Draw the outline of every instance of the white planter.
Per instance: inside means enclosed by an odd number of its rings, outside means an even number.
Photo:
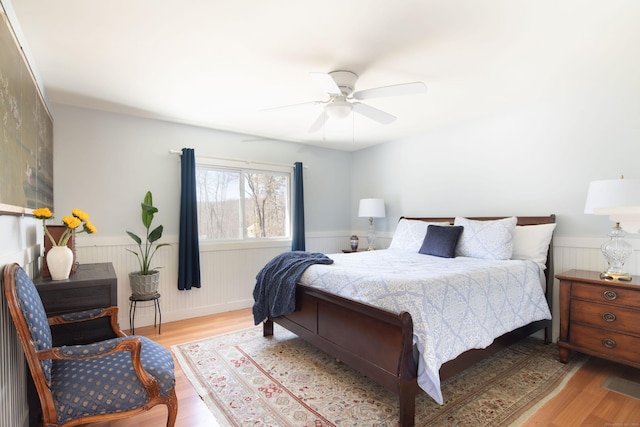
[[[137,297],[148,297],[156,294],[159,283],[159,272],[156,270],[152,270],[149,275],[143,275],[139,272],[131,273],[129,275],[129,280],[132,294]]]
[[[73,253],[71,249],[66,246],[54,246],[49,249],[46,256],[47,266],[52,280],[64,280],[69,278],[70,273],[73,263]]]

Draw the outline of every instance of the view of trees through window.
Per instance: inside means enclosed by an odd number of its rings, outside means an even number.
[[[198,225],[200,238],[204,240],[233,240],[290,237],[290,173],[257,170],[224,168],[204,165],[197,165],[196,172],[198,208]]]

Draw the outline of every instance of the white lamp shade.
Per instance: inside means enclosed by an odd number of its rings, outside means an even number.
[[[620,208],[640,207],[640,180],[630,179],[616,179],[614,180],[605,180],[593,181],[590,183],[585,206],[585,213],[589,214],[604,215],[608,215],[618,213]]]
[[[359,205],[359,210],[358,217],[377,218],[384,218],[386,215],[385,210],[384,199],[377,199],[371,198],[369,199],[361,199]]]
[[[640,180],[628,179],[617,179],[615,180],[606,180],[594,181],[590,183],[585,208],[585,213],[599,215],[608,215],[611,221],[618,223],[626,232],[636,233],[640,232]]]

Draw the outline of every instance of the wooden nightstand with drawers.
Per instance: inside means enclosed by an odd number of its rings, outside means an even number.
[[[640,277],[633,277],[631,282],[614,281],[601,279],[599,272],[580,270],[572,270],[556,276],[560,282],[559,294],[560,312],[560,332],[558,341],[560,361],[566,363],[572,350],[640,368]]]

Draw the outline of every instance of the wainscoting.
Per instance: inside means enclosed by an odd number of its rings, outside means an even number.
[[[202,287],[181,291],[177,290],[178,258],[178,241],[169,237],[163,238],[163,242],[171,243],[171,246],[160,249],[154,258],[152,265],[163,266],[160,270],[161,281],[159,288],[161,299],[162,321],[166,322],[228,311],[252,306],[253,302],[252,294],[256,276],[262,267],[271,259],[280,253],[290,250],[290,242],[279,242],[244,244],[233,243],[212,245],[202,243],[200,256]],[[125,241],[99,241],[93,237],[85,243],[99,243],[88,247],[79,238],[76,245],[78,263],[112,262],[118,279],[118,294],[119,320],[121,328],[129,329],[128,309],[130,292],[128,274],[139,269],[135,256],[125,249],[138,249]],[[307,235],[307,251],[335,253],[349,247],[349,231],[331,233],[316,233]],[[153,325],[154,310],[150,304],[147,310],[139,303],[136,313],[136,326]],[[380,241],[386,246],[389,241]]]
[[[163,239],[172,245],[157,252],[154,265],[163,266],[159,291],[162,296],[161,305],[164,322],[183,319],[249,307],[253,304],[252,293],[257,273],[274,256],[289,249],[288,242],[260,243],[249,245],[232,244],[202,245],[201,258],[202,287],[186,291],[177,291],[177,239]],[[101,242],[93,246],[84,246],[80,240],[77,249],[79,263],[112,262],[118,278],[118,305],[120,309],[119,321],[122,329],[129,329],[128,316],[129,296],[128,273],[137,269],[135,257],[125,249],[136,249],[127,242]],[[556,274],[572,269],[602,270],[606,266],[599,247],[604,239],[557,237],[554,241],[554,270]],[[325,233],[307,233],[306,245],[308,251],[328,253],[335,253],[349,247],[349,231]],[[152,325],[154,312],[150,305],[149,309],[139,308],[136,313],[136,326]],[[635,248],[634,257],[626,264],[630,273],[637,274],[640,256],[640,240],[630,239]],[[392,235],[387,233],[378,235],[377,242],[379,247],[383,248],[389,245]],[[93,237],[84,242],[97,243]],[[557,307],[552,311],[557,315]]]

